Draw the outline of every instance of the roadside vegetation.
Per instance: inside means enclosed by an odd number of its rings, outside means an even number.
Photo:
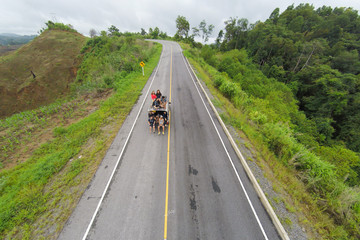
[[[0,120],[1,169],[0,176],[0,235],[2,239],[52,239],[56,238],[91,179],[112,141],[140,94],[142,89],[159,59],[161,51],[161,45],[141,40],[135,35],[119,36],[104,34],[103,35],[89,39],[83,45],[78,57],[80,62],[76,77],[69,86],[70,92],[68,96],[60,99],[49,105],[36,109],[18,113]],[[54,24],[48,29],[44,29],[42,35],[49,31],[70,31],[62,24]],[[141,61],[145,61],[147,70],[144,77],[139,65]]]

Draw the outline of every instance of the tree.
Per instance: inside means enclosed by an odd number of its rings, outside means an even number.
[[[230,19],[225,21],[225,29],[224,42],[226,43],[227,47],[227,49],[236,49],[239,36],[239,30],[237,26],[236,25],[236,18],[232,18],[232,16]]]
[[[119,29],[113,25],[110,26],[112,27],[108,28],[109,35],[112,36],[119,36],[120,34]]]
[[[360,73],[359,55],[357,50],[353,50],[351,51],[343,51],[338,54],[333,60],[332,63],[332,67],[337,69],[344,73],[351,73],[356,74]]]
[[[193,27],[192,29],[193,31],[193,35],[196,36],[200,37],[200,31],[197,27]]]
[[[220,30],[218,34],[218,36],[215,42],[217,48],[219,48],[221,44],[223,36],[224,36],[224,34],[223,30]]]
[[[89,34],[92,39],[94,37],[97,36],[97,31],[94,29],[90,29]]]
[[[149,34],[152,39],[158,39],[160,32],[159,28],[157,27],[155,27],[153,31],[150,27],[149,32]]]
[[[278,8],[276,8],[271,14],[269,18],[271,20],[272,20],[273,23],[276,24],[279,17],[279,15],[280,9]]]
[[[159,35],[160,38],[162,39],[166,39],[168,36],[166,32],[162,32],[162,30]]]
[[[225,31],[226,31],[224,40],[226,43],[229,50],[232,49],[238,49],[244,47],[246,39],[246,33],[248,29],[248,20],[244,18],[240,19],[234,18],[231,17],[229,20],[225,21]]]
[[[289,23],[288,28],[294,32],[302,32],[302,30],[304,23],[304,18],[301,16],[299,16],[295,18]]]
[[[209,35],[210,37],[214,28],[214,25],[210,24],[207,28],[206,24],[207,25],[205,20],[201,21],[201,22],[199,26],[199,29],[202,33],[202,40],[205,42],[207,42],[209,38]]]
[[[315,52],[317,51],[321,52],[323,47],[322,43],[320,42],[321,41],[315,40],[308,44],[311,44],[311,50],[308,56],[306,61],[300,70],[300,71],[302,70],[307,66],[308,66],[309,61]]]
[[[147,34],[147,33],[142,27],[141,29],[141,35],[143,36]]]
[[[176,20],[177,35],[181,37],[182,37],[188,38],[189,28],[190,30],[190,25],[189,23],[184,16],[181,16],[179,15]]]

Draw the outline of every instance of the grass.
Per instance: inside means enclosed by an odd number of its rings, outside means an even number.
[[[292,223],[291,219],[287,218],[286,218],[284,219],[283,219],[282,223],[287,225],[290,226],[292,225]]]
[[[47,127],[55,127],[54,123],[64,124],[58,119],[60,115],[63,120],[73,118],[73,114],[76,109],[82,109],[85,105],[81,98],[78,99],[66,100],[61,100],[47,106],[41,107],[39,109],[22,112],[15,114],[10,117],[4,119],[0,119],[0,145],[2,148],[0,154],[0,172],[4,169],[11,167],[13,165],[12,160],[15,156],[13,154],[22,152],[22,148],[32,142],[35,137],[39,141],[39,136],[41,129],[45,129]]]
[[[157,64],[161,51],[161,46],[155,46],[156,51],[146,64],[148,70],[143,78],[141,71],[134,71],[122,78],[117,90],[109,97],[98,105],[98,109],[68,126],[66,120],[71,118],[80,111],[81,107],[69,109],[58,127],[54,128],[52,139],[35,150],[28,160],[10,169],[3,170],[0,174],[0,233],[2,238],[32,239],[37,238],[55,238],[58,234],[91,179],[122,123],[136,101],[152,71]],[[15,118],[1,121],[5,128],[11,126],[15,128],[19,126],[21,121],[27,121],[27,123],[42,124],[47,122],[47,111],[59,109],[54,106],[64,106],[64,102],[41,110],[28,112],[12,117]],[[41,111],[45,116],[39,117]]]

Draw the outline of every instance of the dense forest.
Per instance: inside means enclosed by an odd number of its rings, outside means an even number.
[[[277,7],[266,21],[249,24],[248,19],[231,18],[225,22],[225,28],[219,32],[214,45],[203,45],[193,41],[193,35],[187,34],[190,28],[183,17],[179,16],[177,20],[178,32],[174,39],[179,38],[195,47],[185,52],[188,57],[196,59],[210,76],[212,83],[247,118],[246,122],[235,115],[229,120],[233,126],[239,126],[249,138],[257,139],[257,143],[271,151],[282,164],[292,171],[296,171],[296,177],[302,181],[312,200],[310,201],[298,194],[297,190],[286,187],[297,201],[315,202],[319,212],[324,213],[331,217],[336,227],[332,227],[323,220],[320,224],[316,216],[312,215],[321,235],[327,239],[360,239],[360,194],[359,190],[360,176],[360,61],[359,57],[360,45],[360,18],[357,11],[351,8],[333,8],[325,6],[317,9],[307,3],[298,6],[290,5],[282,14]],[[251,126],[246,128],[248,121]]]
[[[344,144],[353,151],[360,152],[360,82],[359,78],[360,68],[359,54],[360,48],[360,19],[356,10],[349,8],[333,8],[324,6],[315,10],[313,6],[308,4],[302,4],[296,7],[292,4],[281,15],[278,8],[273,11],[268,20],[250,25],[246,19],[232,18],[226,22],[225,31],[220,32],[217,41],[218,47],[223,51],[245,48],[254,61],[258,64],[265,75],[283,82],[292,89],[299,102],[300,109],[306,113],[307,117],[314,121],[320,134],[318,140],[323,144],[329,145],[336,144]]]

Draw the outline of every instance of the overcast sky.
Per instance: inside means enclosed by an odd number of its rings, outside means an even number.
[[[44,23],[50,20],[72,25],[76,30],[84,35],[89,35],[89,30],[93,28],[97,31],[107,30],[111,25],[115,25],[122,32],[128,31],[133,32],[139,32],[143,27],[147,32],[150,27],[154,28],[157,27],[162,31],[172,36],[176,33],[176,19],[178,15],[186,17],[190,24],[190,28],[197,27],[202,20],[206,20],[207,24],[213,24],[215,27],[212,37],[216,37],[219,31],[224,28],[224,21],[232,17],[247,18],[251,24],[258,20],[265,21],[270,15],[275,8],[279,7],[282,13],[290,4],[298,5],[301,3],[309,3],[314,5],[315,9],[324,5],[333,7],[351,7],[360,12],[360,0],[314,0],[305,2],[296,0],[281,0],[277,1],[263,0],[180,0],[176,1],[168,0],[59,0],[0,0],[0,33],[15,33],[25,35],[37,34],[40,29],[46,26]]]

